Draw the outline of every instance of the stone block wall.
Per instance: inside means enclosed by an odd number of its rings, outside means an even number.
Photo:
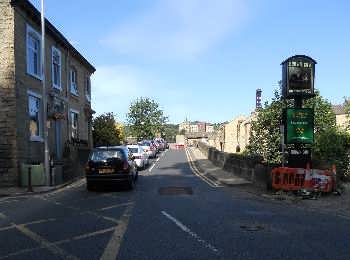
[[[15,80],[14,40],[14,12],[10,4],[10,0],[0,0],[0,186],[9,186],[16,185],[17,179],[18,169],[16,147],[17,149],[16,134],[16,103]]]
[[[198,147],[205,156],[215,165],[233,174],[241,177],[253,182],[254,185],[261,186],[266,186],[272,169],[278,165],[267,165],[262,162],[262,158],[258,157],[249,157],[238,154],[228,153],[223,152],[219,151],[213,147],[211,147],[206,144],[202,142],[198,142]]]

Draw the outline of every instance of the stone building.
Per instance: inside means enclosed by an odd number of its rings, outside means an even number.
[[[244,116],[242,115],[238,116],[231,121],[225,125],[224,132],[224,152],[231,153],[236,153],[243,152],[245,148],[249,143],[249,140],[251,132],[251,124],[255,117],[255,111],[249,116]]]
[[[92,111],[91,106],[91,93],[90,76],[96,70],[68,41],[50,22],[46,20],[45,49],[45,75],[47,94],[47,119],[43,119],[42,84],[43,76],[41,70],[41,32],[40,13],[28,0],[0,0],[0,186],[10,186],[19,184],[20,170],[22,165],[33,161],[43,163],[44,159],[43,127],[46,122],[48,127],[49,151],[55,163],[64,165],[69,146],[73,145],[89,149],[92,145],[91,124]]]
[[[342,104],[332,106],[332,109],[336,116],[336,124],[340,127],[344,129],[349,126],[349,119],[347,118],[346,109],[347,102],[350,102],[348,101],[347,101]]]

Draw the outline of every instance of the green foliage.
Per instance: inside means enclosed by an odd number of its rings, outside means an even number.
[[[254,156],[259,156],[263,157],[266,162],[273,163],[280,163],[280,156],[279,152],[281,147],[279,126],[280,126],[282,112],[284,105],[280,98],[278,91],[276,89],[274,96],[271,103],[266,102],[263,109],[258,109],[256,120],[252,121],[251,131],[252,131],[249,144],[245,150],[244,154]]]
[[[149,98],[144,98],[142,97],[131,103],[127,116],[127,120],[129,124],[130,128],[130,133],[138,139],[151,139],[155,137],[158,133],[164,134],[165,127],[164,126],[167,120],[167,116],[164,116],[163,112],[159,107],[158,103],[153,100]]]
[[[334,112],[333,112],[331,103],[320,96],[320,92],[316,90],[315,92],[316,96],[315,97],[310,99],[305,102],[304,107],[309,108],[314,108],[314,115],[315,119],[314,122],[315,130],[315,134],[319,133],[323,130],[326,130],[331,127],[335,127],[336,125],[336,118]]]
[[[350,99],[348,98],[349,99],[345,99],[345,109],[348,123],[347,121],[347,127],[346,127],[349,132],[350,130]]]
[[[92,135],[93,133],[94,146],[106,146],[119,145],[121,140],[120,139],[120,133],[116,127],[116,122],[115,117],[113,113],[105,113],[93,119],[93,130]]]
[[[319,132],[315,137],[315,143],[313,147],[313,151],[314,163],[315,163],[314,167],[320,166],[320,168],[330,168],[334,163],[337,167],[337,172],[338,176],[344,177],[345,175],[349,174],[348,169],[349,170],[350,143],[350,134],[344,130],[334,127],[330,127]]]
[[[252,133],[250,137],[250,143],[246,149],[245,154],[262,156],[267,163],[281,163],[281,146],[280,125],[283,108],[289,107],[293,107],[293,101],[290,100],[286,101],[282,101],[278,91],[276,89],[271,103],[266,102],[263,108],[257,111],[257,117],[252,123]],[[332,110],[331,104],[326,100],[320,96],[320,92],[316,91],[316,96],[304,102],[304,107],[314,108],[315,114],[315,135],[316,136],[323,131],[331,128],[335,128],[336,123],[335,116]],[[315,137],[315,141],[320,140]]]
[[[163,137],[167,142],[171,143],[176,141],[176,136],[178,132],[178,129],[179,125],[175,124],[166,124],[164,128],[164,133]]]

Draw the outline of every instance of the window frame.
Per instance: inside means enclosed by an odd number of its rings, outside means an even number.
[[[79,139],[79,115],[80,115],[79,111],[78,111],[74,109],[70,109],[69,111],[70,125],[70,135],[71,139]],[[76,129],[73,125],[73,119],[72,115],[75,114],[77,115],[77,122]],[[74,138],[73,135],[73,130],[77,131],[76,132],[76,136]]]
[[[51,72],[52,86],[57,89],[62,90],[62,54],[60,50],[54,46],[52,46],[51,49]],[[54,78],[55,69],[54,56],[55,52],[57,53],[59,57],[58,72],[59,73],[58,78],[58,84],[55,83]]]
[[[76,76],[78,76],[77,69],[73,66],[71,66],[70,69],[69,73],[70,85],[69,83],[70,87],[70,93],[76,96],[79,96],[78,84],[77,81],[78,77]],[[74,88],[72,79],[73,79],[72,75],[73,71],[75,74],[75,90]]]
[[[41,50],[41,46],[42,42],[41,41],[41,34],[28,24],[26,24],[26,69],[27,74],[28,74],[40,80],[42,80],[42,65]],[[38,73],[39,74],[35,74],[34,70],[32,73],[30,65],[31,63],[29,60],[29,55],[30,49],[29,51],[30,46],[29,45],[29,41],[30,37],[36,39],[38,42],[38,51],[37,55],[38,59],[37,63],[38,69],[37,67]]]
[[[32,136],[29,128],[30,140],[30,141],[35,142],[43,142],[43,120],[42,101],[42,96],[39,94],[38,94],[35,92],[29,90],[27,91],[28,101],[28,107],[27,105],[28,110],[29,122],[30,120],[30,99],[31,97],[39,100],[38,117],[38,123],[39,135],[35,136]]]

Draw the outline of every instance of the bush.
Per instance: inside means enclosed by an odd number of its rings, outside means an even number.
[[[315,143],[313,147],[313,167],[315,168],[319,167],[324,169],[326,167],[330,169],[334,163],[337,168],[337,174],[341,179],[345,179],[349,174],[350,167],[349,163],[350,153],[350,134],[343,130],[333,127],[334,128],[329,128],[319,132],[315,137]]]

